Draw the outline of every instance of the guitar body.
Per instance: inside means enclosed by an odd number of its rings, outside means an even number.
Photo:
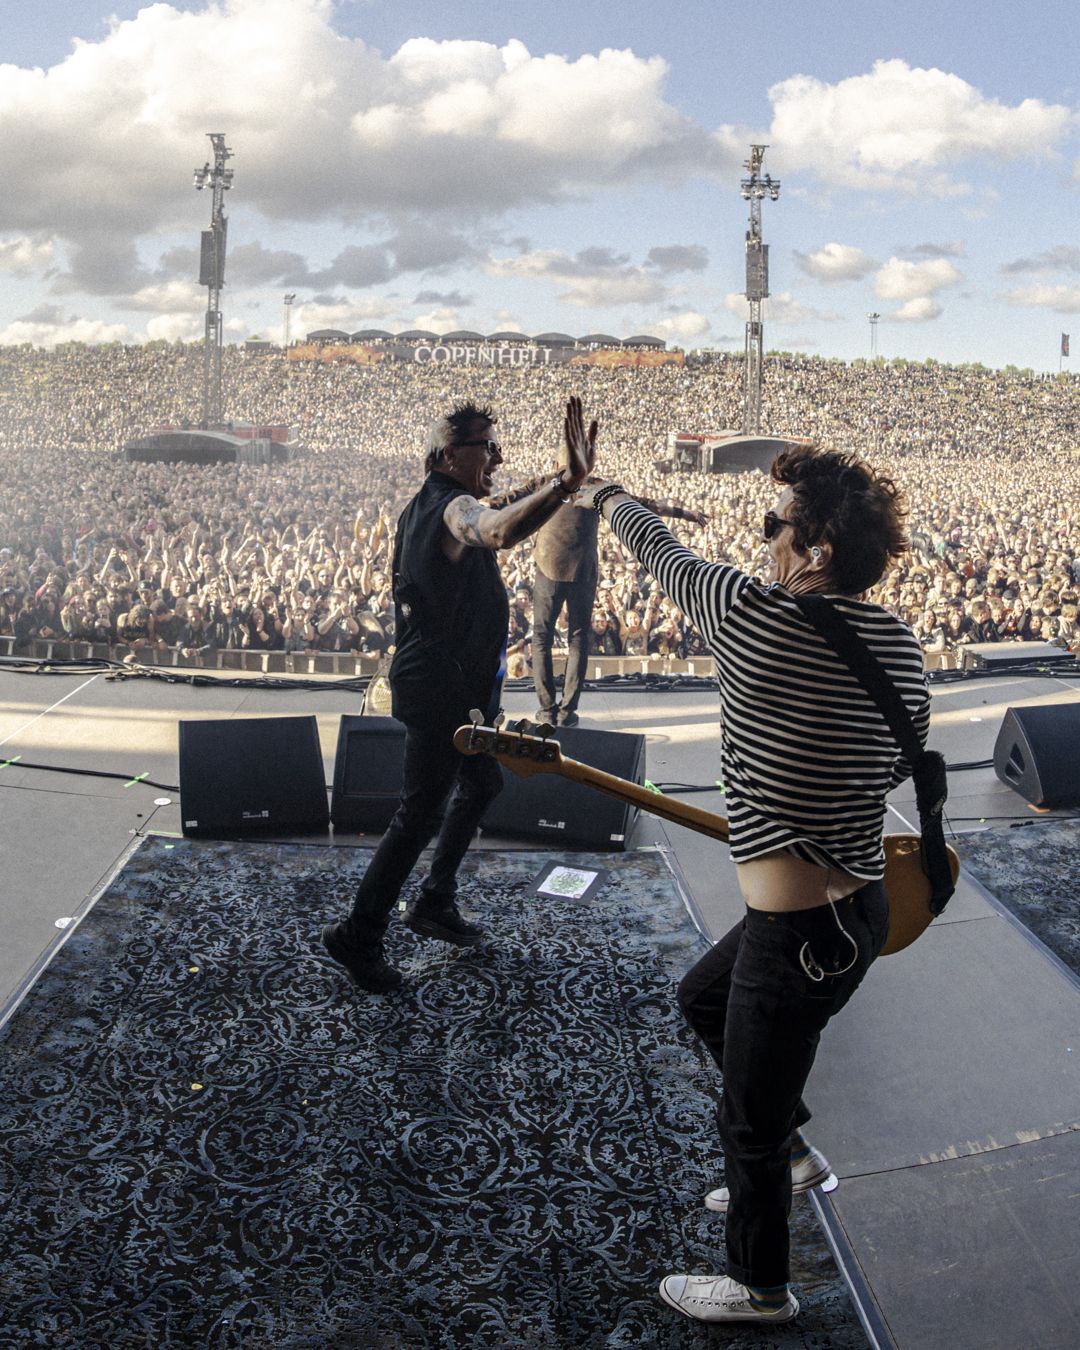
[[[563,756],[557,740],[526,734],[523,729],[504,730],[477,725],[460,727],[454,737],[455,747],[463,754],[488,753],[513,772],[526,777],[536,773],[555,773],[632,804],[650,813],[726,842],[728,838],[728,823],[726,819]],[[935,917],[930,908],[931,886],[922,868],[921,839],[918,835],[887,835],[884,840],[885,856],[884,884],[889,907],[890,930],[881,955],[897,953],[915,941]],[[959,875],[960,865],[957,853],[949,846],[947,850],[954,886]]]
[[[887,939],[881,951],[882,955],[894,954],[910,945],[929,925],[935,916],[930,909],[931,887],[922,865],[920,836],[914,835],[887,835],[884,841],[886,860],[884,882],[889,909],[890,925]],[[946,847],[954,886],[959,875],[960,865],[958,854],[950,847]]]

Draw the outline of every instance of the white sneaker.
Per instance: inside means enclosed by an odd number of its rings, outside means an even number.
[[[831,1168],[829,1162],[819,1150],[810,1145],[809,1154],[791,1165],[792,1179],[792,1193],[797,1194],[820,1186],[831,1177]],[[729,1191],[725,1186],[709,1192],[705,1199],[706,1208],[716,1212],[726,1213],[729,1205]]]
[[[700,1276],[679,1274],[667,1276],[660,1284],[659,1294],[667,1304],[690,1318],[710,1323],[727,1322],[750,1322],[785,1323],[793,1319],[799,1311],[799,1304],[789,1290],[785,1304],[776,1310],[765,1310],[755,1307],[750,1300],[749,1290],[742,1284],[727,1276]]]

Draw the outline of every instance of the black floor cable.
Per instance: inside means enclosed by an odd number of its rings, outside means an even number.
[[[119,780],[130,784],[141,783],[164,791],[179,792],[179,786],[160,783],[149,778],[136,775],[99,770],[80,769],[67,766],[41,764],[24,761],[20,756],[16,755],[0,762],[0,770],[8,767],[37,770],[70,775]],[[4,780],[0,779],[0,787]]]

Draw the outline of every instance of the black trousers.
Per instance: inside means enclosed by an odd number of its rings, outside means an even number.
[[[566,712],[576,711],[580,699],[581,687],[587,666],[588,644],[598,573],[595,565],[584,565],[575,580],[566,582],[553,581],[537,567],[533,595],[533,630],[532,649],[534,682],[539,708],[548,711],[556,706],[556,692],[552,658],[552,648],[557,619],[565,604],[567,611],[568,635],[568,654],[561,707]]]
[[[686,1019],[708,1048],[723,1075],[723,1092],[717,1114],[725,1161],[725,1180],[730,1196],[726,1227],[727,1274],[743,1283],[769,1288],[789,1281],[790,1150],[792,1134],[811,1118],[802,1096],[825,1025],[849,1000],[887,938],[888,914],[883,883],[873,881],[835,905],[788,913],[768,913],[753,909],[683,977],[677,999]],[[819,981],[807,973],[807,968],[825,973]]]
[[[401,803],[376,849],[358,889],[349,921],[352,939],[359,944],[378,942],[387,928],[390,913],[423,848],[438,834],[431,869],[422,886],[422,893],[434,903],[455,898],[457,871],[487,807],[502,788],[502,774],[496,761],[485,755],[463,756],[453,746],[453,733],[465,718],[443,723],[406,725]]]

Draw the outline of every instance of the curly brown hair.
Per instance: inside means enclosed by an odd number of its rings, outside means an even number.
[[[827,542],[832,548],[829,582],[844,595],[859,595],[880,580],[892,560],[903,556],[910,550],[906,527],[908,511],[901,491],[890,477],[879,473],[855,455],[798,446],[779,455],[771,466],[771,477],[778,483],[792,487],[794,499],[788,510],[796,547],[802,550]]]

